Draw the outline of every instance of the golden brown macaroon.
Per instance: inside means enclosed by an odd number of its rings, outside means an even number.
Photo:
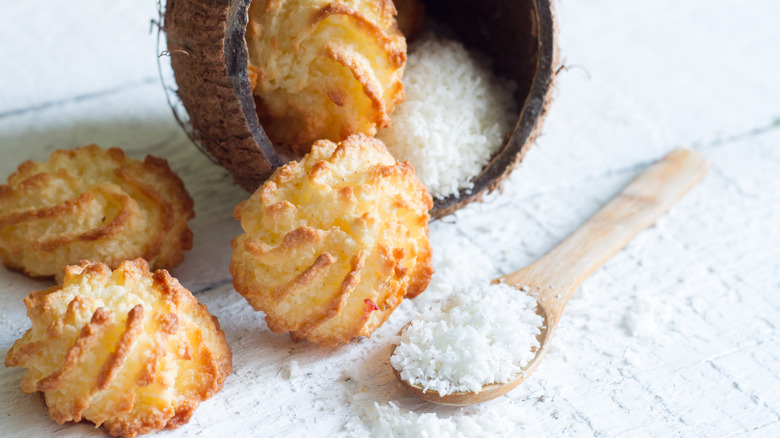
[[[432,205],[431,197],[416,177],[410,163],[397,163],[379,140],[358,133],[338,144],[325,140],[314,143],[311,152],[299,162],[292,162],[277,170],[271,178],[247,200],[233,210],[245,233],[232,240],[233,252],[230,269],[235,289],[256,309],[265,312],[269,328],[275,332],[289,331],[294,340],[305,339],[322,344],[345,343],[358,336],[368,336],[384,322],[405,296],[413,299],[427,287],[432,273],[430,245],[428,239],[428,211]]]
[[[7,268],[35,277],[49,277],[62,274],[65,267],[84,259],[97,260],[115,268],[124,260],[142,257],[154,268],[171,268],[182,262],[185,251],[192,248],[192,233],[186,222],[194,216],[193,203],[180,179],[170,169],[165,160],[148,155],[143,162],[129,158],[119,148],[103,149],[94,144],[72,150],[57,150],[43,163],[28,161],[20,165],[16,173],[9,176],[7,185],[0,185],[0,257]]]
[[[60,423],[85,419],[103,427],[106,432],[118,436],[133,436],[165,428],[175,428],[187,423],[198,405],[221,389],[225,379],[232,371],[232,355],[216,318],[165,270],[150,272],[144,259],[123,262],[113,273],[105,264],[85,261],[66,268],[63,285],[31,293],[24,301],[33,326],[10,349],[5,359],[5,366],[26,368],[21,387],[24,393],[43,392],[51,419]]]
[[[395,21],[396,10],[391,0],[253,0],[250,7],[246,38],[249,57],[248,70],[260,120],[266,133],[275,144],[291,147],[302,154],[308,151],[312,142],[319,139],[339,141],[354,133],[364,133],[374,136],[377,130],[390,124],[389,114],[397,104],[403,101],[403,88],[401,80],[406,59],[406,42]]]

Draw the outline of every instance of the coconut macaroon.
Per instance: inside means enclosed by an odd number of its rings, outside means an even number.
[[[339,141],[354,133],[365,133],[373,136],[379,127],[390,126],[389,115],[395,105],[403,101],[403,88],[401,80],[406,59],[406,43],[393,16],[397,13],[391,0],[301,0],[291,1],[253,0],[249,9],[249,20],[246,33],[249,79],[256,99],[258,115],[265,131],[272,142],[292,148],[301,153],[307,152],[312,142],[319,139]]]
[[[415,176],[413,167],[407,163],[397,163],[379,140],[358,133],[338,144],[325,140],[318,141],[300,162],[292,162],[277,170],[271,178],[247,200],[235,207],[234,215],[241,223],[245,233],[232,240],[233,252],[230,269],[235,289],[256,309],[265,312],[269,328],[275,332],[289,331],[294,340],[305,339],[322,344],[345,343],[358,336],[369,336],[384,322],[405,296],[413,298],[426,288],[432,274],[430,245],[428,239],[428,211],[432,205],[431,197]]]
[[[103,149],[94,144],[72,150],[57,150],[43,163],[28,161],[20,165],[17,172],[8,177],[8,185],[0,185],[0,257],[7,268],[35,277],[50,277],[63,274],[65,267],[84,259],[100,261],[115,269],[124,260],[141,257],[149,261],[153,268],[171,268],[182,262],[185,251],[192,248],[192,233],[186,222],[194,216],[193,203],[182,182],[170,169],[165,160],[148,155],[143,162],[128,157],[119,148]]]
[[[150,272],[144,259],[123,262],[113,273],[105,264],[86,261],[67,267],[62,285],[34,292],[24,300],[32,326],[10,349],[5,359],[5,366],[26,368],[21,387],[24,393],[42,392],[51,418],[58,423],[85,419],[103,427],[106,432],[118,436],[133,436],[165,428],[173,428],[186,424],[199,404],[221,389],[225,378],[232,372],[232,355],[216,318],[165,270]]]

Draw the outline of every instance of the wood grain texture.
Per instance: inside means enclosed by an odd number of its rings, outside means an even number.
[[[610,0],[558,3],[562,57],[567,67],[558,77],[557,97],[545,122],[545,134],[506,183],[503,190],[430,226],[436,273],[429,289],[414,300],[406,300],[372,338],[336,350],[289,342],[289,338],[268,332],[261,313],[255,312],[231,289],[228,268],[231,239],[241,231],[230,210],[247,195],[224,169],[210,162],[192,146],[172,117],[160,84],[145,80],[156,77],[155,38],[149,34],[149,20],[158,16],[154,2],[85,0],[78,8],[37,0],[5,4],[0,15],[0,39],[16,43],[0,45],[4,65],[0,104],[4,111],[57,101],[55,105],[0,118],[0,178],[5,179],[23,159],[44,160],[53,149],[94,143],[119,146],[136,159],[149,152],[167,158],[195,200],[194,247],[173,274],[218,316],[234,355],[234,373],[226,380],[224,390],[198,408],[189,424],[164,436],[362,436],[366,436],[376,404],[450,420],[475,421],[489,413],[501,418],[505,436],[780,436],[780,228],[780,130],[775,120],[780,118],[780,57],[775,56],[780,29],[770,17],[780,14],[776,1],[661,1],[643,4]],[[537,371],[514,391],[482,405],[464,409],[436,406],[413,397],[398,385],[387,359],[394,335],[413,316],[446,293],[454,284],[500,277],[538,259],[570,234],[659,156],[678,146],[695,148],[713,163],[708,177],[651,228],[642,233],[590,277],[569,300],[553,344]],[[20,392],[21,370],[0,367],[0,437],[105,436],[86,424],[58,425],[50,420],[38,396]],[[21,299],[48,284],[0,269],[0,356],[29,326]]]
[[[582,282],[625,246],[639,233],[652,225],[681,197],[703,178],[709,167],[707,160],[699,153],[693,150],[675,149],[658,162],[652,165],[635,179],[612,200],[562,242],[539,260],[516,272],[503,276],[500,280],[527,291],[536,297],[546,316],[548,330],[553,332],[559,321],[566,303]]]

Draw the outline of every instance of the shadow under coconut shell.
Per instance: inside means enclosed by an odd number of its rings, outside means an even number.
[[[259,121],[247,71],[247,50],[245,38],[249,0],[234,0],[205,11],[207,21],[226,22],[225,28],[217,27],[208,35],[193,36],[188,30],[193,5],[168,2],[165,25],[172,64],[177,78],[178,94],[191,116],[192,127],[183,125],[217,161],[231,171],[240,185],[251,192],[270,176],[272,170],[287,161],[267,137]],[[507,0],[486,2],[481,0],[423,0],[429,16],[451,28],[462,43],[489,56],[497,73],[516,82],[517,90],[514,96],[520,110],[518,121],[502,146],[473,182],[473,187],[435,202],[431,213],[434,218],[445,216],[471,202],[480,200],[485,193],[496,189],[521,160],[540,132],[544,116],[552,98],[557,60],[555,17],[552,0]],[[204,109],[203,102],[213,102],[219,100],[220,110]],[[216,74],[230,86],[220,85],[213,79]],[[188,51],[204,56],[192,56]]]

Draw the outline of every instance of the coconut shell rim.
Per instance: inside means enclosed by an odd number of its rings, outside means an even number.
[[[226,71],[240,106],[245,116],[249,130],[262,155],[273,169],[283,166],[286,162],[278,155],[272,143],[265,132],[259,120],[247,70],[248,60],[248,50],[245,40],[246,31],[248,23],[248,11],[252,0],[237,0],[231,2],[226,24],[224,48],[225,52],[224,56]],[[246,115],[253,115],[253,118]]]
[[[523,101],[518,119],[510,135],[479,174],[471,180],[472,187],[443,198],[434,198],[434,205],[430,212],[434,219],[446,216],[472,202],[480,201],[484,195],[500,187],[503,182],[519,164],[540,133],[543,121],[552,99],[558,59],[557,30],[553,0],[531,0],[535,9],[534,20],[538,50],[532,84]],[[274,170],[287,162],[278,153],[264,131],[257,115],[254,97],[251,91],[247,67],[248,51],[245,40],[250,0],[217,0],[224,13],[224,39],[213,46],[223,54],[225,78],[233,92],[231,105],[237,105],[242,113],[241,118],[245,121],[244,132],[229,132],[230,135],[251,137],[260,154],[252,152],[251,156],[264,160],[263,166]],[[252,192],[271,174],[247,175],[234,165],[244,151],[235,150],[227,161],[213,150],[214,146],[203,139],[197,127],[193,125],[190,109],[184,104],[190,119],[191,132],[180,122],[188,136],[201,151],[208,151],[209,157],[228,169],[238,183],[245,189]],[[171,4],[188,0],[168,0],[166,15]]]
[[[530,89],[522,106],[518,120],[510,136],[478,175],[471,180],[473,187],[461,189],[455,193],[443,198],[434,198],[434,206],[430,213],[432,217],[439,218],[449,215],[468,204],[480,201],[485,194],[500,188],[501,184],[519,164],[540,133],[543,122],[552,100],[558,66],[557,26],[553,0],[534,0],[538,30],[538,54],[534,78]]]

